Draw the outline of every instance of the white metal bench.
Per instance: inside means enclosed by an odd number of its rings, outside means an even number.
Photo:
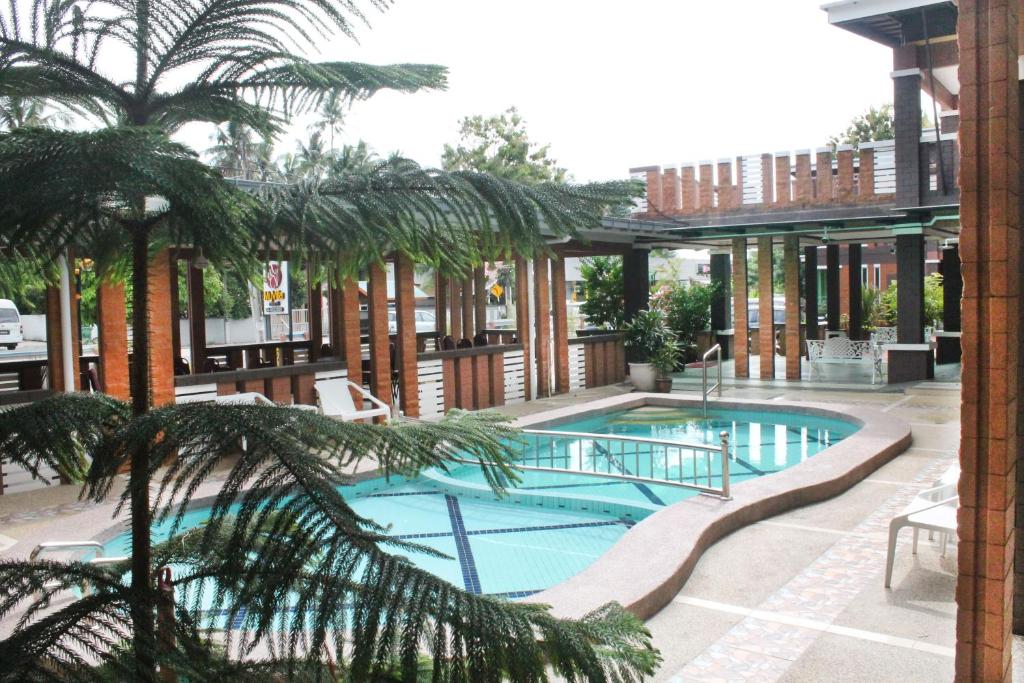
[[[824,340],[806,340],[810,365],[810,372],[809,379],[813,378],[815,370],[824,364],[837,364],[870,363],[872,368],[872,384],[875,384],[876,374],[879,380],[882,376],[882,347],[871,341],[855,341],[845,337],[831,337]]]

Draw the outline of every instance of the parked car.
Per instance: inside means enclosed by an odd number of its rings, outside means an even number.
[[[773,322],[777,325],[785,325],[785,301],[784,297],[773,297]],[[760,308],[758,299],[748,300],[748,324],[752,327],[759,326],[760,318]]]
[[[416,332],[431,332],[436,330],[436,317],[433,311],[422,309],[416,309],[414,313]],[[397,333],[397,312],[391,308],[388,312],[388,319],[389,333]]]
[[[5,346],[8,350],[14,350],[23,340],[23,327],[19,311],[13,301],[6,299],[0,299],[0,346]]]

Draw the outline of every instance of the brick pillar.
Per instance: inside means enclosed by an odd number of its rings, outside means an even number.
[[[529,312],[529,279],[530,275],[528,261],[520,255],[516,255],[514,259],[515,275],[516,331],[516,335],[519,342],[523,347],[524,383],[524,394],[527,401],[532,398],[531,374],[530,370],[532,361],[531,352],[531,324]]]
[[[747,240],[743,238],[734,238],[732,244],[732,281],[734,326],[734,339],[735,377],[749,378],[749,355],[748,288],[747,261]]]
[[[848,203],[852,202],[854,198],[853,189],[854,175],[853,164],[853,148],[849,145],[837,145],[837,169],[835,193],[837,202],[842,203]]]
[[[806,339],[821,339],[818,327],[818,289],[817,274],[818,250],[816,246],[806,246],[804,250],[804,295],[805,303]]]
[[[395,287],[397,330],[397,344],[396,363],[399,376],[400,405],[406,417],[418,417],[420,412],[418,384],[417,340],[416,336],[414,264],[409,257],[399,254],[395,261]]]
[[[897,341],[902,344],[919,344],[924,342],[924,273],[925,247],[923,234],[897,235]]]
[[[732,159],[719,159],[717,163],[718,181],[718,191],[717,195],[719,208],[725,210],[736,208],[740,205],[735,199],[734,187],[732,181]]]
[[[956,681],[1011,681],[1011,616],[1021,616],[1024,579],[1014,565],[1014,528],[1021,419],[1018,390],[1020,381],[1021,273],[1021,96],[1017,75],[1019,0],[980,0],[960,3],[958,21],[960,92],[960,254],[964,285],[962,314],[961,473],[959,483]],[[1019,596],[1016,615],[1012,609],[1015,595]],[[1023,511],[1016,509],[1018,524]]]
[[[203,270],[193,267],[190,262],[187,272],[188,308],[191,357],[191,369],[194,374],[202,372],[206,357],[206,331],[205,324],[206,320],[205,305],[204,278]]]
[[[536,334],[535,343],[537,386],[537,398],[543,398],[551,395],[550,378],[550,343],[551,339],[550,304],[550,288],[548,270],[548,256],[539,255],[534,258],[534,286],[536,318],[535,323]]]
[[[787,152],[777,152],[774,159],[775,193],[775,204],[780,206],[789,204],[791,200],[791,192],[790,157],[788,150]]]
[[[471,341],[476,333],[474,317],[475,312],[474,289],[473,278],[468,278],[462,281],[461,294],[462,292],[461,304],[462,308],[461,315],[463,330],[463,338],[467,339]]]
[[[716,331],[729,329],[730,325],[729,314],[730,283],[730,253],[718,253],[712,252],[710,259],[710,276],[713,289],[711,304],[711,330]]]
[[[631,321],[638,312],[648,307],[650,292],[649,251],[641,249],[633,249],[625,254],[623,258],[624,300],[624,315],[627,322]]]
[[[915,207],[920,205],[921,196],[920,177],[921,98],[921,71],[915,68],[894,71],[892,75],[894,86],[894,120],[896,203],[898,207]]]
[[[339,354],[345,359],[348,379],[358,385],[363,385],[362,363],[360,302],[359,283],[351,278],[346,278],[342,284],[339,294],[340,299],[339,312]]]
[[[560,253],[551,262],[551,287],[553,323],[555,388],[555,393],[567,393],[569,389],[568,330],[567,311],[565,271],[565,261],[564,254]]]
[[[683,212],[694,212],[698,207],[698,189],[696,177],[696,166],[691,163],[682,165],[680,172],[681,176],[681,208]]]
[[[859,169],[857,181],[857,197],[858,201],[866,202],[873,201],[875,193],[874,184],[874,149],[869,147],[862,146],[858,153],[859,155]]]
[[[774,204],[774,163],[772,154],[765,153],[761,155],[761,164],[762,204],[768,208]]]
[[[368,296],[368,307],[371,375],[370,388],[371,393],[388,404],[392,404],[390,351],[389,346],[390,342],[388,321],[387,272],[382,264],[375,263],[369,267]]]
[[[439,342],[441,337],[447,335],[448,331],[448,320],[447,291],[448,280],[439,273],[435,271],[435,308],[436,330]]]
[[[315,361],[320,358],[323,341],[322,296],[322,283],[318,278],[314,267],[311,262],[307,270],[308,297],[308,313],[307,318],[309,331],[308,335],[309,341],[309,361]]]
[[[150,348],[149,369],[149,377],[151,397],[151,405],[155,407],[171,404],[175,402],[174,377],[174,332],[179,324],[173,313],[177,299],[177,263],[170,250],[164,249],[158,253],[149,266],[149,344]]]
[[[105,393],[126,401],[130,399],[130,383],[128,358],[127,323],[124,286],[105,279],[97,285],[97,311],[99,335],[99,353],[100,357],[99,370],[101,386]]]
[[[450,301],[449,309],[451,318],[450,335],[454,338],[456,342],[463,337],[462,304],[462,298],[463,294],[461,281],[454,279],[450,279],[448,289]]]
[[[859,340],[862,336],[863,325],[862,288],[862,245],[850,243],[848,247],[848,290],[849,302],[848,306],[849,316],[849,337],[854,340]]]
[[[814,191],[813,180],[811,174],[811,154],[810,150],[796,150],[796,179],[794,193],[794,202],[803,205],[810,204],[813,200]]]
[[[700,210],[707,211],[714,207],[714,169],[713,164],[709,161],[701,161],[699,168],[698,197]]]
[[[775,379],[775,338],[773,304],[773,290],[772,237],[758,237],[759,307],[760,379]]]
[[[840,259],[839,244],[828,244],[826,248],[826,304],[827,330],[831,331],[840,330]]]
[[[827,147],[816,148],[816,165],[815,198],[816,202],[820,204],[828,204],[832,202],[833,196],[832,153],[831,149]]]
[[[484,266],[482,265],[474,269],[474,299],[475,329],[476,333],[483,332],[486,328],[486,318],[488,294],[486,284],[486,274]]]
[[[47,286],[45,295],[46,311],[48,387],[52,390],[59,392],[64,392],[64,372],[62,354],[62,335],[60,309],[60,287]]]
[[[660,167],[648,167],[646,171],[647,200],[650,213],[659,213],[662,209],[661,186],[661,171]]]
[[[783,261],[784,275],[785,301],[786,380],[801,380],[801,362],[802,352],[800,340],[800,257],[799,238],[795,236],[785,236],[784,241],[784,257]]]
[[[680,201],[680,183],[677,169],[675,167],[665,168],[662,177],[662,211],[667,214],[673,214],[678,212],[681,206]]]

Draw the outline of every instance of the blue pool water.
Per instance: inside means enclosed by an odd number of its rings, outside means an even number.
[[[438,558],[419,553],[408,554],[413,563],[471,592],[518,598],[546,589],[580,572],[613,545],[636,521],[666,505],[697,493],[672,486],[558,473],[524,472],[519,486],[505,498],[496,501],[476,466],[463,466],[444,473],[429,471],[415,479],[376,479],[338,488],[358,514],[389,526],[393,535],[439,550],[449,557]],[[647,437],[665,440],[718,444],[720,431],[729,432],[733,455],[731,481],[734,486],[797,464],[855,432],[856,426],[842,421],[797,415],[713,410],[706,419],[694,410],[647,407],[560,425],[550,430]],[[129,537],[126,533],[108,542],[104,549],[107,556],[126,555]],[[198,508],[186,516],[184,528],[200,526],[209,512]],[[573,447],[583,454],[590,453],[593,445],[583,441]],[[159,541],[166,537],[169,528],[165,525],[154,530]],[[640,467],[636,474],[651,474]]]

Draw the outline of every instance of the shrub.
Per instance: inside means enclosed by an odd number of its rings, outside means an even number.
[[[622,261],[621,257],[594,257],[582,259],[580,268],[583,279],[586,301],[580,306],[580,310],[586,317],[589,325],[614,329],[620,329],[624,321],[624,285]]]
[[[685,358],[694,358],[698,333],[708,329],[711,321],[711,301],[717,286],[711,285],[673,283],[662,287],[652,298],[651,307],[664,312],[667,325],[674,333],[682,348]]]
[[[650,363],[667,342],[674,341],[672,332],[666,323],[665,315],[659,310],[653,309],[638,312],[632,321],[624,326],[625,333],[624,342],[625,347],[631,351],[631,361],[639,363]]]
[[[942,319],[944,306],[943,297],[943,282],[942,275],[938,273],[933,273],[924,278],[924,297],[925,325],[929,326]],[[881,296],[881,317],[888,326],[896,326],[898,317],[897,306],[898,297],[896,283],[892,283]]]

